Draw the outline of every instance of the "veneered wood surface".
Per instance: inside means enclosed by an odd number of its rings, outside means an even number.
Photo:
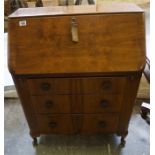
[[[68,94],[75,93],[76,90],[75,90],[73,85],[72,84],[74,79],[70,78],[36,78],[34,79],[29,79],[25,80],[27,81],[27,86],[29,87],[30,93],[30,94],[34,95],[38,95],[55,94]],[[45,90],[42,88],[42,84],[43,85],[46,84],[49,86],[48,90]]]
[[[123,96],[123,98],[121,110],[119,117],[118,132],[119,135],[125,134],[128,129],[128,127],[132,111],[135,101],[139,85],[140,80],[142,73],[138,73],[138,74],[134,76],[135,75],[132,75],[128,76],[128,78],[125,88]]]
[[[58,113],[69,113],[73,112],[71,110],[71,106],[72,102],[71,97],[70,95],[55,95],[49,94],[51,95],[37,96],[31,96],[31,102],[34,108],[35,113],[41,114]]]
[[[113,112],[120,112],[121,110],[121,105],[125,103],[122,103],[122,101],[123,95],[121,94],[118,95],[114,94],[104,94],[102,95],[86,95],[82,96],[83,98],[83,112],[86,113],[96,113],[100,114],[98,113]]]
[[[104,114],[85,115],[83,116],[83,120],[82,120],[83,122],[81,132],[85,134],[92,134],[108,132],[115,132],[117,131],[117,127],[119,118],[117,114],[113,113],[112,114],[108,113],[109,114],[104,113]]]
[[[78,27],[79,43],[72,42],[71,29],[72,16],[46,17],[39,17],[25,18],[21,19],[26,21],[28,25],[20,27],[19,24],[20,18],[10,19],[9,24],[9,59],[8,59],[10,71],[14,74],[53,74],[76,73],[94,73],[138,71],[143,69],[145,62],[145,38],[143,14],[141,13],[125,13],[123,14],[81,15],[75,17]]]
[[[99,94],[93,94],[61,95],[57,95],[53,96],[52,93],[46,94],[30,95],[30,88],[27,84],[27,78],[20,78],[14,77],[14,79],[22,104],[30,129],[30,133],[32,137],[40,136],[38,135],[43,134],[57,133],[62,134],[72,134],[76,133],[91,134],[106,132],[119,133],[117,134],[123,135],[127,130],[129,121],[131,114],[132,108],[134,104],[134,101],[138,87],[139,81],[141,74],[137,73],[136,75],[129,74],[122,78],[121,77],[108,77],[108,79],[119,81],[120,78],[123,83],[123,91],[119,92],[118,94],[107,92]],[[45,110],[44,103],[47,100],[52,100],[57,105],[51,110]],[[108,107],[101,107],[100,103],[103,99],[109,102]],[[59,124],[56,128],[49,127],[49,122],[55,122]],[[100,121],[108,125],[104,127],[99,127]],[[75,85],[75,91],[81,89]],[[125,78],[125,84],[123,81]]]
[[[16,86],[30,129],[30,135],[33,137],[48,133],[69,134],[75,133],[92,134],[107,132],[117,133],[123,136],[127,133],[129,122],[141,75],[145,62],[145,46],[144,15],[141,10],[138,10],[131,6],[123,9],[118,7],[114,8],[112,5],[106,8],[107,12],[104,10],[104,6],[91,6],[84,11],[84,7],[65,7],[56,8],[52,11],[53,15],[48,15],[52,12],[44,8],[35,13],[31,10],[25,12],[25,9],[15,12],[9,19],[8,65]],[[79,38],[79,42],[76,43],[72,41],[71,31],[72,25],[77,26]],[[19,26],[19,21],[26,21],[26,26]],[[64,14],[64,9],[70,10]],[[56,11],[60,15],[56,16]],[[80,14],[80,8],[83,14]],[[52,102],[53,108],[50,107]]]
[[[46,115],[36,115],[38,122],[39,128],[41,133],[46,133],[65,134],[72,134],[76,133],[80,134],[92,134],[108,132],[115,132],[117,131],[118,119],[119,118],[117,114],[114,114],[106,113],[104,114],[98,114],[80,115],[74,115],[68,114],[64,115],[60,114]],[[55,124],[51,127],[50,123]]]
[[[126,77],[117,76],[117,77],[113,78],[115,77],[93,77],[85,78],[81,78],[81,82],[82,92],[84,94],[121,94],[123,91],[125,87],[126,79]]]
[[[112,77],[91,77],[85,78],[87,77],[79,78],[36,78],[28,79],[26,80],[28,88],[29,88],[30,92],[30,94],[35,95],[42,95],[49,94],[47,95],[54,94],[96,94],[113,93],[117,94],[118,93],[122,93],[124,89],[126,81],[126,77],[119,77],[119,76],[114,78]],[[48,90],[44,90],[41,86],[45,84],[49,86]]]
[[[64,114],[71,113],[73,114],[78,113],[86,113],[84,114],[95,113],[114,112],[119,112],[121,111],[121,107],[123,95],[122,94],[116,95],[116,94],[96,95],[54,95],[50,94],[52,95],[36,96],[31,96],[31,102],[34,108],[35,113],[38,114],[57,114],[55,113],[60,114],[66,113]]]
[[[69,115],[36,115],[38,122],[39,129],[41,133],[48,132],[53,133],[66,134],[70,134],[74,133],[74,129],[72,121],[72,117]],[[55,127],[54,125],[52,126],[51,124],[55,124]]]

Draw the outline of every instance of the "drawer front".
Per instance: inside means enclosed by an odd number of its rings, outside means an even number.
[[[82,82],[83,88],[83,93],[88,94],[105,93],[122,93],[125,86],[126,78],[124,77],[98,77],[96,78],[85,78],[82,80],[83,84]]]
[[[118,118],[119,118],[117,114],[103,114],[105,115],[99,114],[91,114],[93,115],[89,114],[91,115],[84,115],[83,120],[83,125],[81,131],[83,132],[81,133],[88,134],[100,133],[109,132],[116,132],[118,123]]]
[[[69,78],[57,78],[59,79],[51,78],[43,78],[41,79],[28,79],[27,82],[30,92],[33,95],[50,94],[54,93],[55,94],[68,94],[72,93],[71,87],[72,89],[71,83],[71,79]]]
[[[122,95],[112,94],[114,95],[105,94],[107,95],[84,95],[83,98],[83,105],[84,113],[96,113],[113,112],[119,112],[121,109]]]
[[[53,95],[35,96],[31,96],[31,100],[35,111],[35,113],[95,113],[114,112],[119,112],[121,108],[121,104],[122,96],[120,95],[115,94],[111,95],[107,94],[108,95]]]
[[[87,78],[51,78],[33,79],[28,79],[27,82],[30,92],[33,95],[52,94],[87,94],[106,93],[122,93],[125,85],[126,79],[125,77],[91,77]]]
[[[72,122],[72,118],[68,115],[36,115],[37,117],[39,128],[41,132],[50,133],[66,134],[70,134],[74,132]]]
[[[59,114],[51,115],[36,115],[37,117],[40,130],[43,133],[50,133],[69,134],[77,133],[88,134],[100,133],[109,132],[116,132],[117,128],[118,120],[118,115],[116,114],[110,114],[106,113],[108,114],[98,114],[80,115],[69,115],[65,114],[63,115]]]
[[[70,110],[71,106],[71,99],[69,95],[45,95],[43,96],[31,96],[31,100],[35,111],[37,113],[71,113],[71,108]]]

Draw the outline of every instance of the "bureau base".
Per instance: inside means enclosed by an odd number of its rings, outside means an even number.
[[[118,76],[112,75],[108,76],[108,74],[101,77],[74,77],[70,78],[66,77],[62,78],[54,78],[50,76],[41,77],[37,76],[13,76],[14,81],[19,95],[28,124],[30,128],[30,134],[33,139],[33,145],[37,144],[37,137],[43,134],[59,134],[72,135],[76,134],[87,135],[93,135],[102,133],[109,134],[109,133],[116,134],[121,137],[121,145],[124,146],[125,144],[125,138],[128,133],[128,126],[134,103],[138,88],[139,83],[141,76],[142,72],[136,72],[138,73],[124,74]],[[63,87],[60,86],[63,81]]]

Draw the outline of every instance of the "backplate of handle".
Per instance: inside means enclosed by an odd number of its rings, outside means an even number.
[[[105,128],[106,127],[106,123],[104,121],[100,121],[98,124],[100,128]]]
[[[49,123],[49,127],[52,128],[56,128],[58,124],[56,122],[52,121]]]
[[[71,29],[72,41],[76,43],[77,42],[79,42],[78,29],[78,25],[75,17],[73,17],[71,23]]]
[[[51,87],[52,86],[48,83],[42,83],[41,85],[41,89],[44,91],[49,91]]]
[[[100,103],[101,107],[104,108],[108,107],[109,102],[106,100],[102,100]]]
[[[47,100],[45,103],[46,108],[52,108],[53,106],[53,102],[51,100]]]
[[[112,89],[112,85],[111,81],[104,81],[102,85],[102,88],[105,90],[111,90]]]

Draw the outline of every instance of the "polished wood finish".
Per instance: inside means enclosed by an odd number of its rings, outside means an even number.
[[[27,120],[30,128],[30,134],[36,144],[37,140],[36,137],[42,134],[85,134],[108,133],[116,133],[122,137],[121,140],[122,144],[125,144],[125,138],[128,132],[128,126],[139,84],[142,72],[145,62],[145,43],[144,16],[143,11],[134,5],[124,4],[124,10],[120,9],[120,4],[108,4],[105,6],[85,6],[85,10],[83,6],[59,7],[53,7],[53,11],[48,8],[30,9],[21,9],[17,11],[9,17],[9,32],[8,65],[16,86],[24,111]]]
[[[29,79],[27,80],[27,84],[30,90],[31,95],[48,94],[87,94],[106,93],[121,93],[124,89],[126,78],[124,77],[114,77],[116,78],[110,77],[91,77],[87,78],[83,77],[85,78],[53,78]]]
[[[143,13],[123,13],[107,14],[103,12],[103,14],[83,15],[76,15],[76,19],[78,30],[79,40],[78,44],[72,41],[71,32],[71,24],[73,16],[57,16],[43,17],[44,25],[38,16],[29,18],[25,17],[24,19],[27,24],[28,25],[19,27],[20,18],[14,18],[10,17],[9,27],[15,31],[9,31],[9,39],[11,42],[8,47],[12,51],[9,56],[9,65],[10,71],[14,74],[42,74],[83,73],[99,73],[110,72],[139,71],[143,69],[145,60],[145,35],[144,28]],[[24,38],[22,34],[26,34]],[[109,25],[116,25],[112,27]],[[94,22],[96,26],[94,27]]]
[[[46,95],[42,96],[32,96],[31,99],[32,103],[35,108],[34,107],[35,113],[70,113],[71,111],[71,96],[69,95]]]

